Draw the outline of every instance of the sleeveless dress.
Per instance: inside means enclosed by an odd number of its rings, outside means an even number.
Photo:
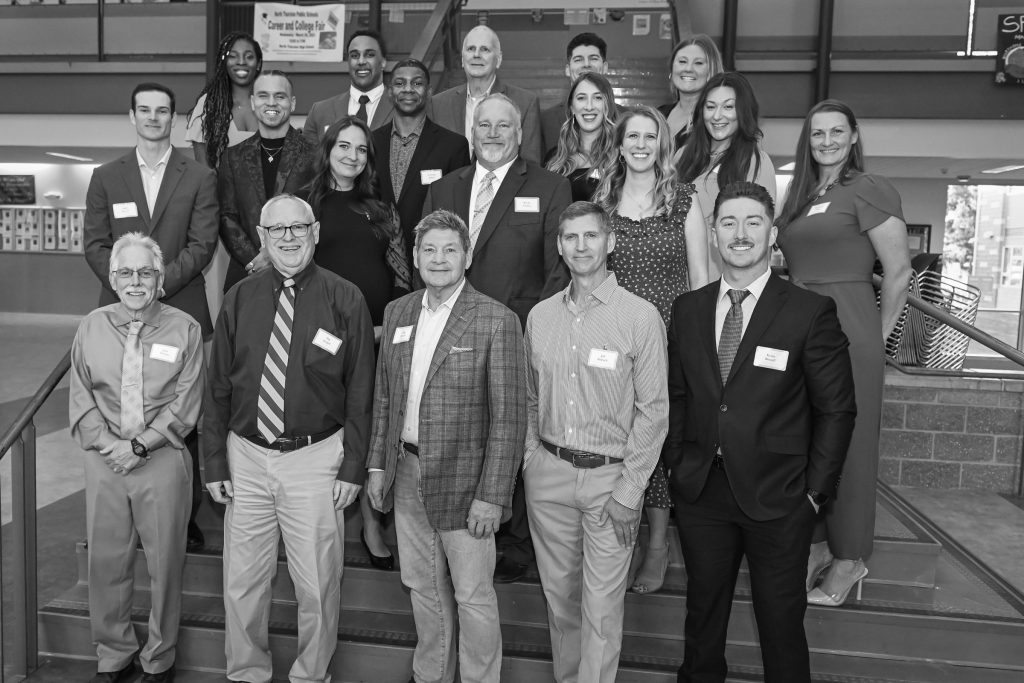
[[[613,271],[620,286],[652,303],[657,308],[667,328],[670,320],[672,305],[677,297],[689,290],[685,229],[685,220],[691,207],[694,188],[692,184],[676,186],[675,206],[667,217],[650,217],[634,220],[612,212],[611,225],[616,235],[615,249],[608,257],[609,269]],[[644,502],[645,507],[670,508],[671,504],[663,462],[659,461],[652,474]]]
[[[836,495],[826,510],[825,523],[830,549],[840,559],[868,559],[873,549],[876,486],[884,369],[884,350],[880,316],[871,279],[876,255],[867,233],[893,216],[903,221],[900,195],[888,180],[879,176],[862,174],[830,188],[822,197],[814,199],[779,235],[779,242],[789,268],[790,279],[796,284],[835,299],[842,328],[849,339],[857,410],[855,428]],[[814,540],[823,540],[819,528]]]

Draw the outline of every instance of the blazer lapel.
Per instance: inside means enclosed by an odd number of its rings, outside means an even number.
[[[452,108],[452,117],[457,125],[457,133],[464,135],[466,121],[465,116],[465,112],[467,91],[467,87],[464,85],[457,88],[456,93],[456,97],[451,98],[450,105]]]
[[[411,370],[412,352],[418,330],[418,319],[421,308],[422,296],[412,296],[407,299],[406,306],[399,312],[395,329],[402,327],[413,327],[408,341],[397,345],[397,359],[401,371],[400,375],[402,384],[401,391],[396,395],[407,396]],[[382,339],[381,344],[393,344],[393,339]]]
[[[721,386],[721,374],[717,350],[716,324],[717,297],[719,290],[719,280],[712,285],[705,288],[699,301],[698,316],[700,320],[699,329],[699,334],[712,370],[715,377]]]
[[[371,130],[375,130],[391,120],[393,111],[393,105],[387,93],[383,93],[378,102],[377,107],[369,125]]]
[[[733,377],[753,350],[769,325],[782,307],[789,296],[781,281],[773,274],[769,278],[743,335],[730,371],[729,380]]]
[[[186,162],[184,157],[177,150],[172,150],[166,166],[163,179],[157,197],[152,218],[152,224],[151,229],[157,225],[175,190],[184,173]]]
[[[262,168],[259,133],[257,133],[241,144],[240,160],[252,191],[253,195],[261,208],[266,199],[262,173]],[[285,163],[283,158],[281,166]]]
[[[456,301],[436,347],[426,378],[424,386],[428,385],[433,377],[449,354],[454,343],[460,339],[467,330],[474,313],[475,304],[466,303],[467,293],[472,292],[467,281],[463,290]]]
[[[375,144],[376,165],[379,187],[382,194],[389,197],[393,192],[390,157],[391,152],[390,145],[394,128],[393,122],[385,124],[380,130],[387,142],[379,149]],[[398,197],[394,197],[395,203],[398,204]]]
[[[474,256],[480,253],[484,244],[494,232],[497,226],[508,210],[519,190],[526,181],[526,162],[521,158],[517,158],[510,167],[489,208],[474,249]]]
[[[409,164],[408,170],[401,189],[401,193],[397,200],[401,200],[415,183],[420,183],[422,179],[415,177],[418,171],[423,170],[427,158],[432,151],[437,141],[437,136],[434,129],[435,125],[428,118],[424,123],[417,145]],[[388,182],[391,183],[390,170],[386,170]],[[382,177],[384,172],[382,169]]]
[[[454,184],[453,191],[454,209],[459,216],[466,222],[468,227],[471,222],[472,209],[470,205],[472,186],[476,169],[476,165],[472,164],[460,171],[459,182]]]
[[[139,215],[146,225],[147,233],[152,231],[153,222],[151,218],[138,164],[136,153],[134,149],[130,154],[122,158],[122,175]]]
[[[300,140],[301,133],[289,125],[282,151],[282,156],[275,179],[274,196],[283,192],[289,177],[294,168],[300,160],[297,155],[297,147]],[[262,169],[260,168],[258,187],[262,188]],[[261,163],[257,154],[257,167]],[[269,198],[263,197],[263,203]]]

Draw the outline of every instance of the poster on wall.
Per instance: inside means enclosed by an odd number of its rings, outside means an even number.
[[[35,180],[35,175],[0,175],[0,205],[31,205],[36,203]]]
[[[254,34],[262,49],[264,61],[286,61],[337,62],[344,61],[344,28],[345,4],[309,5],[297,5],[277,3],[254,3]]]
[[[995,82],[1002,85],[1024,85],[1024,13],[1016,14],[999,15],[998,19],[997,42],[997,54]]]

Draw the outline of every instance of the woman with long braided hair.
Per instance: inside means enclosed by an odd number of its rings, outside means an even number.
[[[207,83],[189,114],[185,139],[192,143],[195,159],[216,169],[225,149],[250,137],[259,127],[251,106],[250,99],[253,83],[262,70],[262,52],[260,46],[251,35],[234,31],[223,38],[218,47],[216,68],[213,76]]]

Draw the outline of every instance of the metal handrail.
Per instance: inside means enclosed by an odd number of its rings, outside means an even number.
[[[50,374],[0,439],[0,462],[11,447],[18,439],[20,434],[31,421],[40,408],[69,370],[71,354],[70,349],[53,369]]]

